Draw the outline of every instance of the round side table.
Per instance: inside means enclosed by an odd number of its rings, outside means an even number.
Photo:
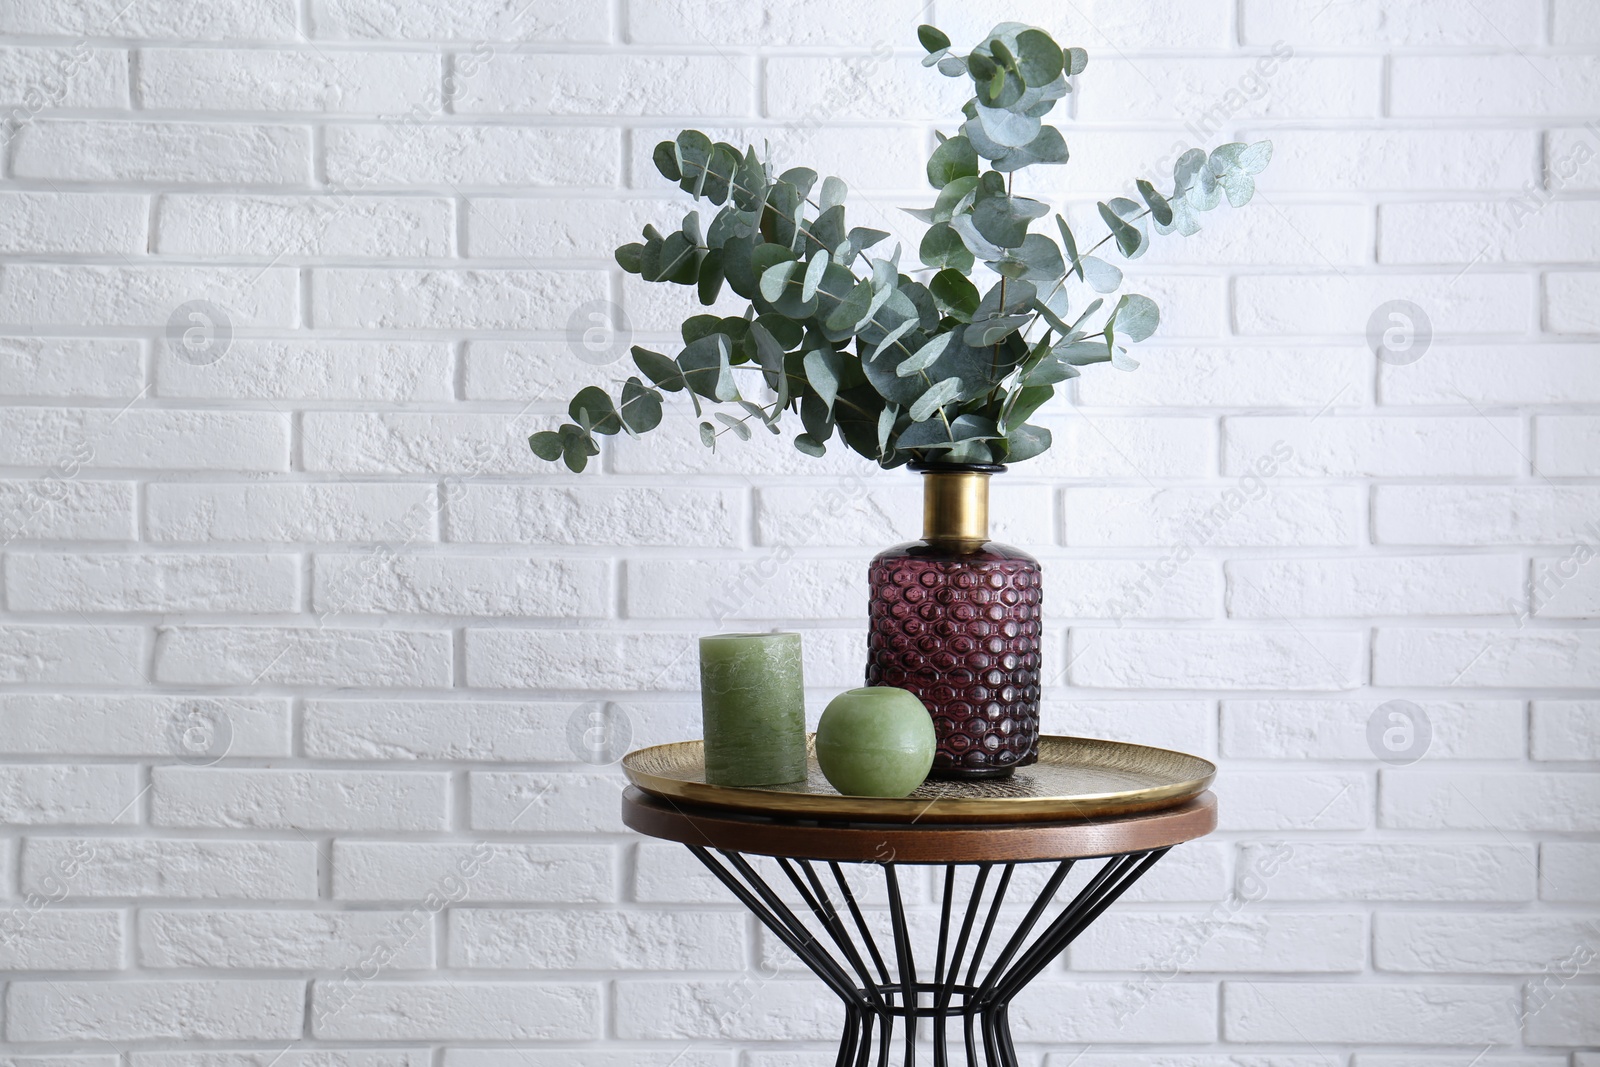
[[[836,822],[691,806],[628,787],[622,798],[623,822],[641,834],[682,843],[845,1004],[845,1021],[836,1062],[839,1067],[862,1067],[889,1064],[899,1022],[906,1067],[914,1067],[920,1020],[931,1019],[934,1066],[946,1067],[950,1030],[959,1024],[968,1066],[1013,1067],[1018,1063],[1007,1018],[1011,1000],[1172,846],[1208,834],[1216,825],[1216,800],[1209,791],[1179,806],[1125,817],[1056,822],[987,822],[972,825]],[[936,949],[913,944],[898,870],[907,865],[944,867]],[[892,944],[880,946],[840,865],[877,864],[885,878]],[[1054,865],[1015,924],[1000,922],[1015,871],[1023,864]],[[1075,864],[1101,861],[1082,889],[1053,917],[1045,916]],[[773,857],[804,907],[792,908],[746,857]],[[965,901],[956,900],[959,867],[975,868]]]

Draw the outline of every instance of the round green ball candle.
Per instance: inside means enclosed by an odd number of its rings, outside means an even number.
[[[715,785],[749,787],[794,783],[807,777],[801,636],[796,632],[718,634],[702,637],[699,642],[704,750],[706,782]]]
[[[878,797],[906,797],[926,779],[932,766],[937,738],[931,716],[920,699],[905,689],[881,686],[851,689],[831,700],[822,716],[816,733],[816,754],[820,768],[830,784],[842,794]]]

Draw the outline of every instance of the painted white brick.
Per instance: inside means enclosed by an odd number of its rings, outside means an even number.
[[[1422,360],[1402,366],[1379,364],[1379,394],[1384,404],[1551,404],[1600,402],[1600,348],[1582,344],[1547,344],[1537,345],[1434,346]]]
[[[1355,1055],[1353,1060],[1357,1067],[1443,1067],[1446,1060],[1452,1058],[1447,1054],[1406,1053],[1394,1054],[1375,1054],[1362,1052]],[[1526,1055],[1486,1056],[1484,1061],[1492,1063],[1494,1067],[1563,1067],[1567,1062],[1566,1057],[1555,1057],[1553,1062],[1549,1056],[1528,1054]]]
[[[179,553],[142,554],[8,552],[4,567],[8,607],[13,610],[56,612],[292,612],[298,605],[299,557],[286,554],[243,554]]]
[[[38,193],[0,193],[0,251],[11,253],[41,253],[140,254],[146,250],[147,198],[138,195]],[[5,53],[0,49],[0,63]]]
[[[12,168],[16,177],[76,181],[222,183],[261,185],[305,184],[311,176],[311,136],[308,128],[282,125],[118,121],[61,119],[37,120],[19,131],[12,148]]]
[[[322,613],[395,615],[432,614],[490,617],[604,618],[612,602],[611,564],[606,560],[532,557],[386,554],[319,554],[315,561],[313,609]]]
[[[753,146],[781,172],[792,166],[807,166],[820,174],[839,176],[856,192],[875,190],[924,190],[930,205],[934,194],[926,189],[925,162],[930,149],[917,129],[904,126],[841,125],[829,122],[825,110],[838,93],[824,90],[822,95],[805,98],[800,119],[773,125],[730,126],[708,125],[698,126],[710,139],[744,147]],[[629,136],[628,187],[662,193],[676,187],[661,176],[652,162],[653,149],[660,141],[673,139],[680,130],[676,125],[634,129]],[[893,233],[905,228],[906,217],[891,199],[856,195],[846,209],[851,225],[866,225]],[[671,202],[681,206],[678,217],[692,205],[678,193]],[[882,113],[874,112],[866,120],[883,119]]]
[[[1127,49],[1219,47],[1233,43],[1224,31],[1228,20],[1226,4],[1218,0],[1156,0],[1137,9],[1109,0],[1093,0],[1065,9],[1048,0],[977,0],[957,7],[938,10],[938,22],[962,52],[999,22],[1018,21],[1046,27],[1061,40],[1075,39],[1091,50],[1091,58],[1114,45]]]
[[[49,0],[18,0],[0,14],[0,30],[22,34],[82,34],[88,29],[103,28],[109,35],[128,38],[189,38],[202,39],[235,38],[283,39],[295,37],[295,5],[289,0],[267,0],[255,4],[198,9],[179,0],[160,0],[125,12],[118,0],[89,0],[67,9]]]
[[[225,697],[190,697],[9,694],[0,698],[0,752],[19,755],[194,756],[196,742],[184,743],[187,730],[211,728],[215,744],[201,740],[205,756],[285,756],[291,754],[289,704],[284,700]]]
[[[1200,700],[1158,701],[1124,700],[1087,701],[1075,696],[1071,699],[1057,699],[1047,694],[1041,709],[1043,733],[1110,739],[1173,749],[1203,755],[1214,755],[1216,751],[1216,711],[1213,702]]]
[[[1215,790],[1219,797],[1219,828],[1226,830],[1289,831],[1363,830],[1373,825],[1374,782],[1370,775],[1358,772],[1270,771],[1231,770],[1216,783]]]
[[[343,770],[236,769],[214,767],[159,767],[152,769],[151,818],[157,826],[316,830],[377,830],[420,831],[445,829],[447,822],[449,779],[444,773],[392,772]]]
[[[371,966],[369,957],[386,959],[389,969],[416,969],[429,967],[434,959],[432,927],[408,921],[404,913],[281,910],[271,911],[192,909],[175,910],[143,909],[138,916],[139,964],[148,968],[266,969],[273,970],[339,969]]]
[[[1379,257],[1382,262],[1412,264],[1529,262],[1534,261],[1584,261],[1594,254],[1593,234],[1600,223],[1600,204],[1580,201],[1558,201],[1534,208],[1521,201],[1481,203],[1408,203],[1381,206],[1379,218]]]
[[[91,981],[10,982],[6,992],[6,1032],[8,1039],[20,1041],[236,1040],[293,1039],[302,1034],[305,982],[297,980],[210,980],[156,981],[132,979],[115,982]]]
[[[421,53],[336,51],[325,49],[285,51],[273,50],[147,48],[140,51],[138,86],[142,107],[162,110],[295,111],[330,113],[400,113],[435,90],[441,74],[441,57]]]
[[[450,967],[547,971],[572,970],[630,971],[635,970],[742,970],[745,956],[743,918],[732,912],[710,913],[654,911],[631,912],[457,908],[450,912]]]
[[[730,548],[739,545],[744,492],[729,488],[579,487],[467,483],[449,508],[446,540],[464,543],[517,544],[695,546]]]
[[[1360,384],[1374,360],[1369,349],[1357,347],[1258,347],[1240,344],[1226,348],[1142,346],[1136,356],[1142,367],[1135,373],[1088,373],[1074,381],[1080,403],[1098,407],[1141,407],[1153,405],[1192,407],[1308,408],[1315,413],[1336,400],[1350,401],[1359,395]]]
[[[1389,109],[1398,117],[1460,117],[1570,115],[1591,113],[1600,107],[1600,66],[1591,55],[1526,56],[1521,61],[1527,69],[1518,77],[1503,80],[1485,78],[1482,62],[1472,57],[1440,55],[1406,55],[1393,57],[1390,68]]]
[[[316,759],[368,760],[546,761],[554,755],[566,758],[568,723],[580,705],[567,703],[319,700],[307,700],[303,713],[304,753]]]
[[[1210,472],[1214,426],[1208,419],[1168,417],[1129,418],[1077,415],[1069,418],[1040,417],[1033,421],[1051,430],[1053,438],[1052,450],[1030,461],[1026,471],[1030,477],[1096,479],[1132,479],[1143,481],[1154,478],[1198,476]],[[1121,373],[1098,368],[1106,373]]]
[[[160,197],[157,208],[155,252],[181,256],[264,257],[361,257],[383,259],[448,256],[453,246],[453,210],[449,201],[428,197],[383,197],[356,195],[308,197],[181,194]]]
[[[1600,845],[1576,842],[1550,841],[1540,845],[1539,878],[1539,895],[1542,900],[1564,902],[1592,902],[1600,899]]]
[[[211,483],[153,483],[146,488],[146,527],[152,540],[204,543],[236,541],[309,542],[317,544],[384,541],[404,543],[435,540],[440,495],[432,484],[391,484],[344,482],[313,484]]]
[[[27,840],[22,851],[22,891],[58,894],[64,882],[68,898],[239,899],[277,901],[314,899],[317,895],[318,871],[317,847],[312,841],[252,841],[34,837]]]
[[[913,41],[916,24],[926,19],[926,9],[913,0],[889,0],[868,10],[845,0],[821,0],[803,11],[775,0],[743,3],[666,0],[629,9],[627,22],[628,38],[632,43],[703,45],[843,45],[856,46],[884,39],[890,46],[903,47]],[[991,22],[972,32],[986,32]],[[951,33],[956,32],[940,14]]]
[[[1544,618],[1574,618],[1585,619],[1600,616],[1600,569],[1588,566],[1594,557],[1594,548],[1586,543],[1577,545],[1563,555],[1538,557],[1534,559],[1531,571],[1531,594],[1533,613]],[[1516,611],[1526,612],[1529,605],[1526,597],[1517,602]]]
[[[451,671],[451,635],[442,631],[358,629],[245,627],[169,627],[156,634],[155,680],[179,684],[256,685],[264,684],[396,687],[448,685]]]
[[[1245,275],[1234,280],[1235,324],[1240,333],[1278,335],[1334,334],[1364,336],[1372,313],[1387,301],[1404,300],[1420,305],[1429,317],[1435,334],[1519,333],[1530,327],[1534,305],[1533,281],[1527,276],[1474,272],[1460,275]]]
[[[756,80],[753,60],[724,52],[707,56],[618,56],[600,64],[583,55],[501,55],[488,62],[455,99],[455,114],[616,115],[748,115],[753,108]]]
[[[1280,442],[1293,451],[1277,470],[1280,477],[1469,477],[1514,476],[1526,465],[1519,448],[1520,420],[1508,417],[1367,417],[1346,415],[1320,417],[1282,416],[1227,417],[1223,425],[1223,472],[1234,476],[1252,471],[1259,456],[1276,453]]]
[[[372,189],[461,186],[470,188],[615,187],[621,174],[621,138],[618,130],[563,127],[401,125],[332,125],[326,130],[325,163],[328,182],[340,196]]]
[[[1579,687],[1600,684],[1600,630],[1431,629],[1385,628],[1375,634],[1373,652],[1373,682],[1378,685],[1471,685],[1483,687]]]
[[[1600,43],[1600,25],[1593,17],[1593,13],[1584,0],[1555,0],[1552,10],[1552,42],[1558,44],[1589,44]]]
[[[77,108],[126,108],[129,102],[126,52],[117,49],[91,48],[84,41],[72,47],[0,47],[0,100],[21,105],[21,112],[31,114],[49,110]]]
[[[1515,999],[1512,987],[1437,983],[1432,985],[1296,983],[1269,984],[1225,982],[1223,996],[1224,1037],[1233,1042],[1367,1042],[1441,1044],[1507,1043],[1516,1039]]]
[[[1577,273],[1548,273],[1544,279],[1544,319],[1546,328],[1555,333],[1569,333],[1592,334],[1600,331],[1600,315],[1596,311],[1596,295],[1600,290],[1593,275]]]
[[[1523,593],[1523,567],[1519,558],[1508,556],[1450,556],[1315,560],[1237,560],[1226,563],[1228,615],[1238,618],[1294,618],[1429,615],[1504,615]]]
[[[156,395],[234,399],[238,398],[403,401],[451,400],[454,358],[446,345],[385,341],[309,341],[297,340],[235,340],[222,360],[200,365],[176,355],[171,346],[156,347]]]
[[[1600,760],[1600,701],[1533,701],[1531,709],[1530,749],[1534,760]]]
[[[684,198],[627,200],[551,196],[536,198],[476,197],[466,203],[467,253],[474,257],[564,258],[591,259],[611,263],[614,250],[621,245],[641,239],[642,226],[653,223],[659,230],[678,227],[686,214],[696,206]],[[618,346],[618,358],[626,357],[626,344]]]
[[[1539,416],[1534,421],[1535,453],[1535,469],[1546,477],[1600,475],[1600,416]]]
[[[1363,969],[1366,953],[1366,923],[1362,915],[1263,911],[1244,905],[1238,913],[1111,912],[1099,917],[1069,949],[1073,971],[1157,971],[1164,974],[1179,966],[1185,971],[1304,972],[1357,972]]]
[[[466,0],[443,9],[425,5],[395,10],[375,10],[358,0],[315,0],[309,6],[315,37],[335,39],[467,40],[472,41],[604,42],[610,38],[609,8],[585,7],[544,0],[510,8],[493,0]]]
[[[19,538],[61,540],[85,539],[104,540],[131,539],[134,535],[134,486],[132,482],[85,481],[73,476],[84,458],[81,450],[63,458],[64,462],[51,471],[51,477],[35,480],[9,480],[0,483],[0,528],[8,543]]]
[[[558,469],[537,458],[528,448],[527,437],[536,430],[553,428],[554,420],[541,417],[485,414],[428,414],[409,412],[307,412],[301,416],[303,461],[307,470],[390,475],[395,473],[476,475],[512,473],[551,473]]]
[[[837,480],[861,469],[861,457],[847,449],[837,438],[828,444],[826,456],[818,459],[802,454],[793,447],[793,437],[801,431],[786,420],[783,435],[754,434],[748,443],[729,436],[719,439],[714,453],[701,442],[687,403],[671,397],[665,407],[663,424],[653,432],[648,443],[620,436],[601,446],[614,472],[632,475],[688,475],[709,473],[754,479],[772,479],[793,476],[827,477]],[[554,469],[541,463],[541,469],[547,471]]]
[[[602,992],[598,983],[500,983],[469,981],[380,981],[360,983],[321,979],[313,984],[311,1013],[313,1032],[320,1038],[336,1040],[492,1040],[496,1041],[573,1040],[599,1037]]]
[[[558,329],[564,327],[573,308],[607,293],[607,277],[599,272],[522,270],[459,271],[329,268],[314,271],[312,285],[312,318],[317,326],[374,329]]]
[[[1169,981],[1159,984],[1152,994],[1140,983],[1069,983],[1041,979],[1029,985],[1016,1000],[1011,1024],[1018,1040],[1058,1043],[1145,1043],[1204,1044],[1216,1041],[1218,1034],[1218,990],[1216,984],[1191,981]]]
[[[859,41],[847,52],[818,57],[768,58],[764,64],[765,82],[764,113],[774,118],[796,120],[801,126],[832,125],[844,119],[885,119],[944,118],[958,111],[970,88],[923,66],[912,53],[888,54],[889,47],[905,44],[906,36],[892,42]]]
[[[1351,689],[1361,684],[1365,663],[1362,635],[1354,632],[1310,630],[1284,632],[1280,630],[1221,631],[1091,628],[1074,628],[1070,635],[1067,674],[1072,684],[1094,688],[1309,689]]]
[[[1600,513],[1600,488],[1577,485],[1502,486],[1441,486],[1381,486],[1374,491],[1374,539],[1381,543],[1424,545],[1570,544],[1595,540],[1590,531]]]
[[[1593,937],[1592,923],[1579,918],[1550,915],[1535,916],[1480,914],[1444,914],[1386,913],[1376,916],[1374,930],[1374,963],[1379,969],[1392,971],[1515,974],[1537,973],[1554,964]],[[1563,972],[1570,975],[1573,969],[1589,973],[1599,970],[1592,953],[1587,961],[1580,955],[1569,962]]]
[[[735,1053],[732,1049],[716,1050],[699,1050],[686,1047],[662,1050],[634,1048],[619,1052],[588,1047],[584,1048],[540,1048],[539,1056],[540,1067],[733,1067]],[[524,1060],[525,1052],[517,1048],[449,1048],[444,1051],[444,1067],[513,1067]],[[756,1067],[760,1053],[746,1053],[742,1063],[747,1067]],[[1577,1067],[1590,1067],[1581,1063]]]
[[[0,339],[0,392],[13,395],[49,397],[99,397],[133,399],[143,386],[140,343],[131,339],[96,339],[11,337]]]
[[[1422,829],[1471,829],[1505,831],[1593,831],[1600,828],[1600,775],[1528,771],[1477,773],[1458,771],[1423,771],[1408,769],[1384,772],[1381,793],[1380,822],[1384,827]]]
[[[610,848],[593,844],[503,845],[499,844],[366,842],[339,840],[332,845],[333,897],[340,900],[393,901],[409,905],[435,897],[451,901],[512,902],[597,902],[615,900],[614,858]]]
[[[609,374],[636,375],[636,370],[629,356],[629,348],[635,337],[633,327],[618,303],[600,298],[572,308],[563,322],[563,340],[471,341],[464,347],[464,395],[470,400],[503,400],[538,406],[540,410],[563,410],[572,394]],[[590,338],[595,350],[585,348],[584,333],[598,326],[605,328]]]
[[[1530,1014],[1524,1031],[1527,1042],[1543,1045],[1591,1045],[1600,1039],[1600,990],[1593,986],[1568,988],[1554,998],[1535,983],[1528,983],[1525,1005]]]
[[[1534,897],[1537,866],[1532,845],[1463,843],[1433,845],[1422,843],[1310,843],[1295,841],[1268,880],[1267,895],[1275,901],[1528,901]],[[1241,865],[1253,865],[1257,857],[1271,858],[1274,845],[1246,845],[1241,851]]]
[[[1221,586],[1217,569],[1212,563],[1192,560],[1168,576],[1152,561],[1087,559],[1075,555],[1041,559],[1044,570],[1044,607],[1046,618],[1066,620],[1124,618],[1175,619],[1208,619],[1214,617]]]
[[[11,264],[0,270],[0,321],[34,324],[168,326],[181,306],[195,300],[207,300],[219,310],[232,327],[293,326],[297,303],[294,272],[283,268],[256,269],[149,266],[121,267],[107,266]]]
[[[1581,128],[1560,128],[1550,130],[1546,135],[1542,177],[1545,187],[1552,191],[1558,189],[1563,192],[1590,191],[1600,187],[1600,170],[1594,163],[1600,144],[1600,136],[1592,122]],[[1549,197],[1530,186],[1525,186],[1522,201],[1532,207],[1544,202]]]
[[[1347,190],[1520,190],[1535,178],[1539,168],[1539,143],[1535,130],[1384,128],[1340,130],[1272,128],[1246,131],[1240,138],[1251,141],[1268,136],[1274,143],[1273,159],[1263,179],[1271,190],[1306,190],[1320,193]]]
[[[1296,1055],[1279,1053],[1251,1054],[1240,1052],[1209,1054],[1171,1052],[1130,1053],[1118,1052],[1051,1053],[1045,1057],[1045,1067],[1117,1067],[1313,1067],[1326,1061],[1313,1055]],[[1558,1067],[1552,1063],[1525,1067]]]
[[[822,1041],[838,1038],[838,1001],[814,980],[768,980],[765,976],[753,975],[734,980],[622,980],[614,984],[617,1035],[625,1040],[704,1039],[727,1041]]]
[[[134,805],[141,792],[138,767],[110,765],[26,765],[0,768],[0,821],[24,825],[137,823],[140,815]]]
[[[78,464],[87,468],[152,468],[257,471],[281,471],[289,468],[289,419],[280,412],[83,408],[11,407],[0,413],[0,464],[59,468],[65,464]]]
[[[1067,545],[1103,547],[1140,546],[1290,546],[1355,545],[1365,520],[1365,498],[1355,487],[1266,488],[1257,480],[1242,488],[1233,484],[1209,488],[1068,488],[1063,494],[1063,540]]]
[[[0,965],[9,970],[117,970],[123,966],[124,944],[123,915],[118,911],[58,908],[35,911],[25,916],[8,917],[5,940],[0,943]]]
[[[624,833],[620,820],[620,798],[627,780],[615,774],[473,772],[468,775],[470,795],[469,823],[473,829],[520,833],[541,832]]]
[[[1386,700],[1375,695],[1365,700],[1331,701],[1295,700],[1225,700],[1221,707],[1221,746],[1225,756],[1251,759],[1326,759],[1371,760],[1374,755],[1367,737],[1367,723]],[[1432,731],[1426,759],[1516,759],[1524,755],[1524,709],[1521,701],[1443,701],[1430,698],[1420,703]]]
[[[808,486],[756,487],[756,541],[763,545],[799,547],[832,546],[871,549],[873,553],[897,543],[922,537],[921,487],[891,473],[818,488]],[[1015,484],[1016,475],[1028,476],[1029,468],[1021,467],[990,485],[990,531],[993,539],[1035,551],[1054,542],[1052,511],[1045,489],[1034,484]]]
[[[1284,56],[1263,51],[1259,55],[1234,58],[1191,58],[1167,60],[1158,64],[1101,52],[1081,77],[1077,118],[1098,122],[1150,121],[1194,124],[1211,131],[1229,124],[1266,118],[1363,118],[1378,115],[1381,92],[1381,63],[1376,57]]]
[[[275,1061],[282,1067],[428,1067],[431,1058],[427,1050],[398,1048],[366,1049],[353,1048],[333,1049],[272,1048],[259,1050],[131,1051],[128,1058],[139,1067],[266,1067]]]
[[[751,560],[694,561],[657,559],[628,561],[626,573],[626,612],[629,619],[715,619],[719,622],[735,619],[816,619],[853,620],[865,617],[867,606],[867,561],[790,558],[787,553],[770,552]]]
[[[1426,0],[1404,5],[1387,4],[1379,0],[1357,0],[1321,9],[1319,0],[1245,0],[1241,15],[1241,38],[1249,43],[1268,44],[1279,39],[1290,39],[1298,45],[1334,47],[1486,45],[1500,48],[1508,44],[1537,44],[1540,24],[1540,5],[1534,0],[1494,0],[1477,8],[1473,18],[1462,18],[1460,9],[1443,0]]]
[[[131,626],[50,626],[9,624],[0,627],[0,680],[11,683],[136,685],[144,682],[143,667],[145,660],[146,630]]]

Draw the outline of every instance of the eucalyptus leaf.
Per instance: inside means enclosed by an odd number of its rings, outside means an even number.
[[[1135,342],[1143,341],[1154,333],[1159,324],[1159,308],[1150,298],[1137,294],[1129,294],[1122,297],[1118,303],[1113,316],[1117,334],[1126,339]]]
[[[927,179],[934,188],[942,190],[951,182],[967,177],[977,177],[980,168],[978,156],[969,139],[964,136],[956,136],[946,140],[938,146],[930,157],[926,166]]]
[[[939,29],[931,25],[924,24],[918,27],[917,34],[919,41],[928,53],[933,53],[948,49],[952,45],[949,37]]]
[[[1123,278],[1122,271],[1113,264],[1093,256],[1084,256],[1079,263],[1089,286],[1095,291],[1101,293],[1112,293],[1121,286]]]
[[[808,434],[801,434],[796,436],[793,442],[796,449],[805,454],[817,458],[822,457],[826,451],[825,445]]]
[[[954,335],[947,333],[936,336],[900,363],[894,372],[900,377],[908,377],[924,370],[933,364],[944,353]]]
[[[630,377],[623,386],[619,412],[624,428],[635,434],[642,434],[654,429],[660,423],[662,416],[662,397],[656,390],[648,388],[636,377]]]
[[[831,410],[837,396],[844,360],[838,352],[829,347],[806,352],[803,363],[807,381],[826,407]]]
[[[962,384],[960,379],[951,377],[938,381],[919,397],[909,410],[909,416],[914,423],[927,420],[944,405],[956,399],[961,392]]]

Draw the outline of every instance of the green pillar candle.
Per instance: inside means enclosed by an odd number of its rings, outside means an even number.
[[[700,656],[706,782],[726,786],[761,786],[797,782],[807,777],[801,642],[799,633],[735,633],[701,637]]]

